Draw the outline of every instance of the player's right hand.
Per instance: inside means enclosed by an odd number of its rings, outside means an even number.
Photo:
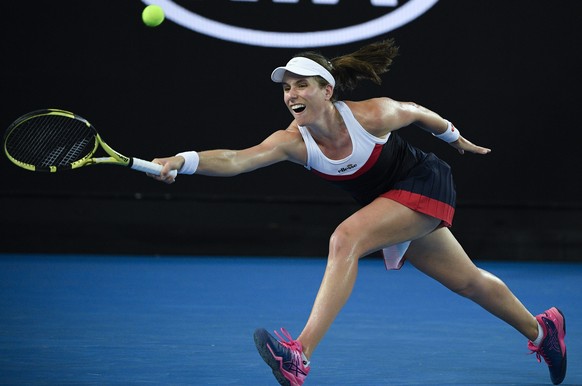
[[[171,157],[161,158],[156,158],[152,160],[152,162],[163,166],[160,176],[149,174],[147,175],[159,181],[164,182],[168,184],[174,183],[176,177],[170,174],[172,170],[179,171],[182,167],[185,161],[182,156],[175,156]]]

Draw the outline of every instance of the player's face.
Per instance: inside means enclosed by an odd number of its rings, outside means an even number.
[[[321,87],[314,77],[306,77],[287,72],[283,79],[284,102],[293,116],[297,121],[299,125],[304,125],[316,120],[323,110],[325,104],[329,99],[326,89]]]

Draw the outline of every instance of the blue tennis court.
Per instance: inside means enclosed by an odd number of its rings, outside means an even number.
[[[285,326],[294,336],[299,333],[308,315],[325,267],[323,258],[163,257],[43,255],[0,255],[0,385],[234,385],[255,386],[276,384],[271,372],[256,352],[251,335],[256,327],[272,330]],[[526,341],[519,334],[472,303],[450,292],[408,265],[398,272],[386,272],[379,258],[362,259],[359,277],[351,299],[312,358],[312,370],[305,385],[551,385],[546,365],[537,363],[526,347]],[[582,263],[521,263],[487,261],[478,265],[501,277],[534,314],[556,305],[566,314],[569,364],[565,385],[582,385],[582,317]]]

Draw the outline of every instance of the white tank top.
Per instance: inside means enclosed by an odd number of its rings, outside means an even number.
[[[343,102],[339,101],[334,103],[345,123],[352,142],[352,153],[343,159],[339,160],[330,159],[324,155],[306,127],[298,126],[307,148],[307,169],[313,169],[319,173],[326,175],[326,179],[337,180],[351,179],[366,171],[376,160],[383,146],[390,137],[390,133],[384,138],[375,137],[364,129],[355,118],[349,107]],[[409,240],[383,249],[385,265],[388,270],[400,269],[404,262],[404,255],[410,244]]]
[[[366,131],[355,118],[352,112],[346,104],[342,101],[338,101],[333,103],[342,117],[346,126],[352,142],[352,153],[343,159],[337,160],[331,159],[325,156],[311,135],[308,129],[303,126],[299,126],[299,130],[306,145],[307,151],[307,163],[305,167],[330,176],[349,176],[353,175],[362,169],[366,164],[372,155],[375,149],[379,150],[388,140],[390,133],[384,138],[379,138]]]

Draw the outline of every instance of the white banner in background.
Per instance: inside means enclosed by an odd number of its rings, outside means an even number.
[[[220,39],[239,43],[258,46],[288,48],[320,47],[343,44],[365,39],[384,34],[412,21],[430,9],[439,0],[410,0],[399,6],[399,0],[370,0],[370,4],[375,7],[393,7],[390,12],[372,20],[366,21],[356,25],[351,25],[341,28],[320,31],[300,32],[283,32],[266,31],[230,25],[217,20],[213,20],[202,16],[170,0],[141,0],[146,4],[156,4],[162,7],[167,19],[193,31]],[[341,0],[312,0],[312,4],[324,7],[332,7]],[[247,2],[249,7],[260,5],[257,0],[231,0],[235,2]],[[270,0],[274,3],[284,3],[288,6],[300,0]]]

